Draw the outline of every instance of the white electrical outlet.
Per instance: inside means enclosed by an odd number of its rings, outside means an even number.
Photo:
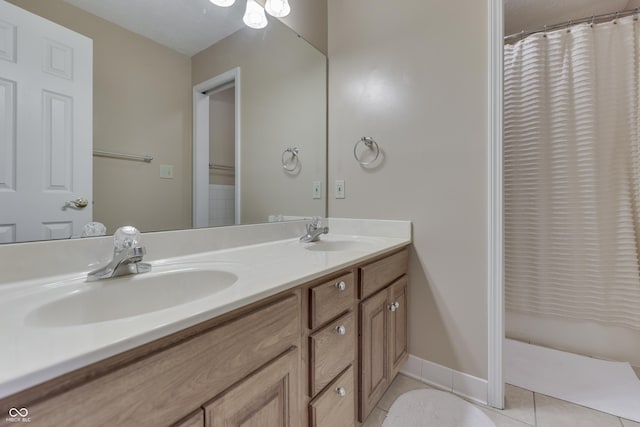
[[[345,181],[343,180],[336,180],[335,183],[335,198],[338,199],[344,199],[345,197]]]
[[[315,199],[321,199],[322,187],[321,181],[313,181],[312,184],[312,198]]]

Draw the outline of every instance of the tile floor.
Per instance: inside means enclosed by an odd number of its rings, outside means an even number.
[[[570,403],[537,393],[513,386],[507,385],[505,391],[505,410],[499,410],[479,405],[475,405],[480,409],[499,427],[620,427],[640,427],[640,423],[627,420]],[[430,388],[428,385],[401,374],[393,382],[365,422],[362,427],[381,427],[391,405],[397,397],[406,392],[417,389]]]

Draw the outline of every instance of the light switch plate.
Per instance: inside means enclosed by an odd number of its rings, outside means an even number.
[[[173,165],[160,165],[160,178],[167,179],[173,179],[174,177],[173,169]]]
[[[343,180],[336,180],[335,183],[335,198],[338,199],[344,199],[345,197],[345,181]]]
[[[321,181],[313,181],[312,184],[312,198],[315,199],[321,199],[322,190],[322,186]]]

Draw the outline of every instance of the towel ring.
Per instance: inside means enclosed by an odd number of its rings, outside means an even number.
[[[299,149],[296,147],[289,147],[283,151],[281,160],[283,168],[286,172],[291,172],[297,169],[299,165]],[[290,153],[290,157],[287,161],[287,153]],[[292,164],[294,165],[290,168],[286,166]]]
[[[363,137],[355,144],[353,152],[355,159],[362,165],[368,165],[374,162],[378,159],[380,153],[380,149],[378,144],[373,138],[369,137]],[[367,162],[361,160],[358,156],[357,151],[358,147],[362,142],[367,148],[371,150],[375,150],[375,155],[373,159]]]

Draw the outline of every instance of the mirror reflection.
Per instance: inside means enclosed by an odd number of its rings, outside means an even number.
[[[109,235],[121,225],[133,225],[145,232],[222,225],[256,223],[325,214],[326,160],[326,57],[278,20],[270,18],[268,27],[257,31],[242,24],[243,6],[239,3],[230,8],[220,8],[205,0],[187,0],[159,3],[151,0],[122,1],[72,0],[13,0],[1,3],[0,46],[11,46],[0,50],[0,222],[0,243],[78,237],[89,221],[101,222]]]

